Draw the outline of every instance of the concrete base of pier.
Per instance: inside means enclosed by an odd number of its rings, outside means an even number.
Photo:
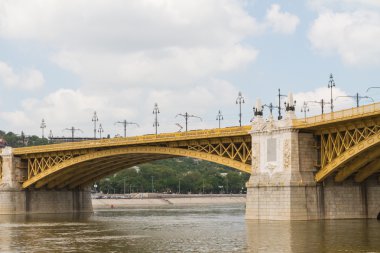
[[[0,192],[0,214],[14,214],[37,213],[63,213],[86,212],[93,212],[92,208],[91,195],[89,191],[74,191],[64,190],[60,191],[48,190],[32,190],[22,191],[15,189],[2,189]]]
[[[0,150],[1,161],[0,166],[0,214],[14,214],[37,213],[64,213],[87,212],[92,212],[92,208],[91,195],[89,190],[56,190],[34,189],[22,189],[22,182],[26,175],[27,171],[20,158],[14,157],[12,152],[12,148],[7,147]]]
[[[322,184],[314,186],[254,186],[248,187],[246,210],[246,219],[269,220],[302,220],[325,219],[344,219],[367,218],[377,218],[380,212],[380,185],[376,177],[368,179],[365,183],[359,184],[352,181],[348,180],[343,183],[337,184],[332,180],[328,180]]]
[[[282,122],[264,122],[259,119],[253,124],[252,139],[252,171],[250,179],[247,185],[246,219],[269,220],[298,220],[331,219],[376,218],[380,212],[380,185],[378,175],[368,179],[362,183],[356,183],[352,179],[348,179],[341,183],[334,182],[334,175],[320,183],[316,183],[314,175],[317,170],[315,166],[318,162],[318,153],[313,135],[309,133],[300,133],[286,125],[275,125]]]

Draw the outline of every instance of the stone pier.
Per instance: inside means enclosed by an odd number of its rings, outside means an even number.
[[[86,212],[92,212],[92,205],[90,191],[80,190],[64,190],[26,189],[27,190],[21,188],[22,182],[26,177],[27,170],[19,158],[13,156],[11,148],[7,147],[0,150],[1,159],[0,166],[0,214],[14,214],[37,213],[63,213]]]
[[[329,178],[322,183],[316,183],[314,179],[318,157],[318,152],[315,137],[310,133],[302,133],[292,127],[291,120],[294,116],[294,112],[288,112],[285,120],[275,121],[271,118],[264,120],[260,115],[253,121],[251,134],[252,138],[252,173],[247,186],[246,219],[265,220],[302,220],[327,219],[376,218],[380,212],[380,186],[378,177],[373,177],[360,184],[350,180],[339,183],[334,182],[333,178]]]

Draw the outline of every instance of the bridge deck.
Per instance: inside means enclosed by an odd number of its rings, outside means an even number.
[[[159,134],[157,135],[153,134],[123,138],[100,139],[96,140],[78,142],[64,143],[30,147],[16,148],[13,150],[15,155],[24,155],[40,153],[52,152],[67,151],[72,150],[111,147],[131,145],[162,143],[164,142],[181,141],[204,139],[220,138],[227,137],[225,138],[240,136],[248,136],[251,126],[221,128],[205,130],[195,130],[186,132],[166,133]]]
[[[380,101],[379,103],[375,103],[358,107],[347,109],[315,116],[304,118],[297,119],[293,120],[293,126],[296,128],[301,129],[318,130],[320,127],[353,120],[358,119],[363,119],[378,116],[380,115]]]

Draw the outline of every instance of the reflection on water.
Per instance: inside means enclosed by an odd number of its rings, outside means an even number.
[[[380,252],[380,222],[376,220],[364,220],[358,219],[356,220],[336,220],[314,221],[294,221],[290,222],[286,221],[246,221],[248,249],[252,252]]]
[[[244,205],[221,205],[219,206],[200,206],[140,208],[121,210],[112,210],[98,211],[93,216],[60,215],[0,216],[0,252],[45,252],[49,251],[80,252],[380,252],[380,223],[376,220],[342,220],[328,221],[288,222],[279,221],[271,222],[244,221]]]

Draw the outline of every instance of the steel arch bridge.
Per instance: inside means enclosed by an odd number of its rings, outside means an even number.
[[[25,178],[21,180],[23,188],[72,189],[84,187],[108,175],[129,167],[150,161],[183,156],[201,159],[228,166],[244,172],[251,173],[252,151],[250,126],[217,129],[201,130],[178,133],[170,133],[155,135],[148,135],[124,138],[107,139],[21,148],[17,148],[13,150],[15,156],[21,159],[21,166],[27,170]],[[312,133],[316,139],[314,147],[319,159],[314,163],[317,170],[315,177],[315,182],[322,182],[328,177],[333,177],[336,182],[341,182],[351,177],[358,183],[364,182],[369,176],[380,172],[380,102],[359,107],[292,121],[292,128],[301,133]]]
[[[315,136],[316,142],[315,147],[318,152],[319,161],[315,165],[319,169],[315,175],[315,182],[321,182],[330,176],[334,177],[335,182],[342,182],[352,176],[355,182],[360,183],[364,181],[370,176],[380,171],[380,102],[358,107],[339,111],[323,115],[301,119],[293,120],[293,126],[303,132],[312,132]]]
[[[244,172],[251,173],[251,138],[249,132],[250,126],[218,129],[201,130],[178,133],[171,133],[155,135],[147,135],[134,137],[106,139],[21,148],[14,149],[14,155],[20,157],[23,162],[23,166],[27,169],[27,175],[22,185],[23,188],[72,189],[84,187],[108,175],[123,169],[147,162],[163,159],[182,156],[202,159],[231,167]]]

